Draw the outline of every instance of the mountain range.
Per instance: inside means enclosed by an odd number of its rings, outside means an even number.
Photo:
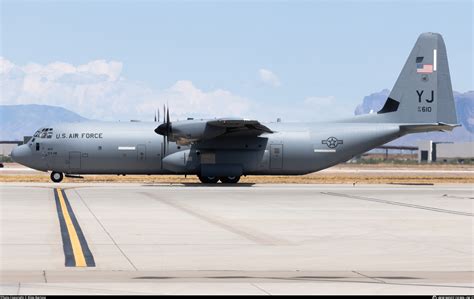
[[[52,125],[63,122],[77,122],[86,121],[89,120],[71,111],[61,107],[54,106],[30,104],[31,105],[0,105],[0,140],[23,140],[23,136],[30,136],[38,129],[45,126]]]
[[[22,140],[24,136],[32,135],[37,129],[45,126],[49,126],[63,122],[81,122],[89,120],[63,107],[30,104],[32,105],[0,105],[0,140]],[[443,142],[472,142],[474,138],[474,91],[470,91],[464,93],[454,92],[454,96],[457,113],[458,121],[462,126],[454,129],[451,133],[435,132],[408,135],[401,138],[390,143],[392,145],[416,145],[419,140],[431,140]],[[357,115],[380,111],[390,92],[387,88],[379,92],[373,93],[363,98],[362,103],[356,106],[354,114]]]

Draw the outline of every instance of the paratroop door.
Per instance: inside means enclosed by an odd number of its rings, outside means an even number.
[[[273,144],[271,145],[270,146],[270,168],[273,169],[280,169],[282,168],[283,160],[283,145],[281,144]]]

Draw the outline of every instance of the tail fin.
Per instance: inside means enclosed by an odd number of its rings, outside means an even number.
[[[385,122],[403,123],[412,124],[430,124],[439,123],[453,125],[457,124],[457,120],[454,102],[445,44],[441,35],[437,33],[423,33],[419,37],[406,62],[383,108],[378,113],[380,118]]]

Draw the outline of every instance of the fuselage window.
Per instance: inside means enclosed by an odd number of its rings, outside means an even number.
[[[39,151],[40,149],[40,144],[38,143],[36,143],[36,151]]]

